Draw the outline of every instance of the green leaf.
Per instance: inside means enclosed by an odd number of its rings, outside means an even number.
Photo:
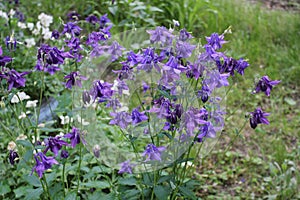
[[[26,192],[27,193],[24,199],[27,200],[33,200],[37,199],[36,200],[40,199],[40,195],[43,193],[43,189],[41,188],[38,188],[34,189],[27,189]]]
[[[36,176],[32,175],[25,175],[23,176],[24,180],[25,180],[31,185],[37,187],[41,187],[41,183],[40,181]]]
[[[152,12],[165,12],[163,10],[157,7],[151,7],[148,9]]]
[[[134,177],[130,177],[128,178],[120,178],[119,180],[119,184],[122,185],[136,185],[137,183],[136,179]]]
[[[0,195],[4,195],[10,192],[11,190],[9,186],[9,185],[4,184],[3,186],[1,183],[0,191]]]
[[[285,96],[284,101],[291,106],[293,106],[297,104],[297,102],[291,98],[287,97],[286,98]]]
[[[27,140],[18,140],[16,141],[17,145],[21,145],[25,147],[32,147],[32,144]]]
[[[127,190],[122,196],[123,198],[121,199],[132,200],[141,199],[139,198],[140,196],[140,191],[136,189],[130,189],[132,190]]]
[[[65,200],[75,200],[76,198],[76,193],[77,192],[74,191],[70,192],[66,195]]]
[[[82,184],[82,185],[87,187],[101,189],[109,188],[110,186],[110,184],[106,181],[89,181],[91,182],[83,183]]]
[[[162,186],[158,185],[159,186],[155,186],[154,189],[155,197],[156,195],[157,199],[162,200],[167,200],[171,190],[170,189],[170,188],[166,186]]]
[[[171,180],[174,176],[175,175],[168,175],[160,177],[157,183],[158,184]]]
[[[180,189],[181,194],[190,199],[196,200],[197,199],[193,192],[189,190],[189,189],[185,187],[179,186],[179,191]]]
[[[28,189],[31,189],[31,187],[27,186],[23,187],[19,187],[15,189],[14,190],[13,192],[15,193],[15,197],[18,198],[24,196],[27,192]]]

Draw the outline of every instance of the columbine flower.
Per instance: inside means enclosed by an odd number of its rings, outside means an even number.
[[[183,127],[185,127],[188,134],[188,135],[192,135],[195,129],[201,125],[208,123],[204,120],[203,121],[203,116],[206,114],[200,110],[199,110],[195,108],[191,107],[184,113],[183,122]]]
[[[185,30],[187,29],[183,29],[181,30],[180,31],[179,40],[184,41],[188,40],[189,39],[193,38],[193,36],[189,33]]]
[[[98,101],[99,103],[104,102],[112,97],[114,91],[112,89],[112,84],[106,82],[102,82],[99,80],[95,80],[97,81],[94,81],[92,89],[90,90],[90,94],[92,95],[94,102],[98,97]]]
[[[121,163],[120,162],[121,167],[119,171],[118,170],[118,174],[128,173],[130,174],[134,173],[132,172],[132,168],[134,167],[134,165],[130,163],[130,160],[126,160],[128,161],[125,161]]]
[[[80,16],[76,11],[70,11],[67,15],[68,19],[71,21],[78,21]]]
[[[228,86],[229,84],[228,80],[227,80],[230,75],[231,74],[220,74],[218,70],[212,70],[207,73],[207,77],[204,81],[204,84],[207,85],[208,89],[211,91],[212,91],[216,88],[219,88],[223,86]]]
[[[68,22],[68,23],[64,25],[64,28],[61,34],[70,33],[73,37],[75,36],[79,36],[82,29],[78,26],[77,25],[77,24],[72,22]]]
[[[107,23],[111,22],[110,21],[107,16],[107,14],[103,14],[105,15],[101,16],[99,20],[100,28],[103,29]]]
[[[68,124],[73,122],[73,118],[71,118],[68,116],[59,116],[59,117],[61,120],[61,124],[63,125]]]
[[[7,63],[11,62],[12,60],[12,58],[8,56],[2,56],[2,49],[0,46],[0,66],[4,67],[6,64]]]
[[[27,48],[30,48],[36,45],[34,38],[28,38],[24,40],[25,43]]]
[[[38,16],[38,20],[39,19],[41,24],[45,27],[49,27],[52,22],[53,22],[53,17],[49,15],[42,13]]]
[[[251,128],[255,129],[259,123],[260,125],[261,123],[266,124],[268,125],[269,123],[268,119],[266,117],[270,115],[270,113],[266,113],[264,112],[259,108],[258,107],[255,111],[250,113],[251,115],[250,122]]]
[[[132,122],[132,116],[128,113],[124,111],[120,111],[122,112],[111,112],[110,115],[115,118],[113,119],[108,123],[112,125],[117,125],[124,129],[128,127],[127,126]]]
[[[35,155],[34,156],[34,157],[36,161],[36,165],[33,167],[32,172],[33,174],[33,171],[36,171],[40,179],[41,178],[42,178],[44,171],[51,168],[53,164],[58,164],[58,163],[53,157],[49,157],[45,156],[42,152],[40,152]]]
[[[163,45],[167,44],[171,44],[174,37],[169,31],[169,30],[164,27],[156,27],[156,29],[154,30],[149,30],[146,32],[150,34],[150,41],[153,43],[161,43]]]
[[[11,165],[14,165],[16,161],[17,163],[19,159],[19,156],[17,152],[13,150],[10,150],[9,153],[9,160]]]
[[[213,33],[210,37],[206,37],[206,39],[209,45],[215,50],[219,49],[223,46],[221,45],[227,42],[225,41],[224,40],[224,35],[220,35],[219,37],[218,33]]]
[[[92,24],[93,25],[95,25],[99,20],[95,15],[91,15],[87,17],[86,20],[88,22]]]
[[[268,96],[270,96],[270,93],[273,87],[274,86],[280,83],[282,81],[277,80],[271,81],[268,76],[263,76],[259,81],[256,86],[255,92],[257,93],[261,91],[265,93]]]
[[[2,75],[0,72],[0,78],[3,78],[7,80],[8,86],[8,91],[9,91],[13,88],[25,87],[26,78],[22,77],[31,72],[25,72],[19,73],[13,69],[9,70],[10,69],[4,69],[4,71],[2,71]]]
[[[187,58],[191,56],[193,51],[196,47],[196,45],[192,45],[187,42],[179,41],[176,43],[176,47],[177,57],[180,58]]]
[[[18,119],[22,119],[26,118],[26,114],[23,112],[22,111],[20,116],[18,116]]]
[[[27,101],[26,104],[26,108],[34,107],[35,108],[37,106],[38,100],[35,100],[31,101]]]
[[[11,36],[7,36],[5,41],[7,48],[9,51],[13,51],[16,50],[17,44],[17,42],[13,35]]]
[[[211,122],[207,122],[207,123],[200,127],[199,129],[199,133],[197,137],[198,141],[198,142],[202,142],[204,137],[209,138],[215,138],[216,136],[216,130],[214,128],[213,124]]]
[[[146,162],[152,160],[150,161],[156,160],[161,161],[161,155],[162,151],[166,150],[166,147],[162,146],[161,147],[157,147],[153,144],[148,144],[146,147],[145,151],[142,154],[142,156],[147,157],[145,161]]]
[[[149,120],[148,119],[147,115],[143,114],[146,112],[140,112],[139,113],[138,108],[134,108],[132,111],[132,124],[135,125],[143,121]]]
[[[60,155],[62,159],[63,158],[65,159],[69,157],[69,155],[68,151],[64,150],[62,150]]]
[[[63,147],[61,146],[68,146],[68,143],[60,139],[59,135],[58,137],[51,137],[47,138],[44,140],[46,147],[44,151],[44,154],[46,154],[46,153],[50,148],[50,151],[54,153],[55,157],[56,156],[58,155],[58,151]]]
[[[201,98],[202,102],[205,103],[208,99],[210,94],[210,90],[209,89],[206,85],[202,85],[202,89],[198,91],[198,93],[197,97]]]
[[[59,39],[60,35],[59,31],[55,30],[53,31],[52,32],[51,37],[53,37],[55,39]]]
[[[143,54],[141,55],[140,64],[138,64],[137,69],[139,70],[143,70],[147,72],[150,72],[154,66],[159,72],[160,70],[158,63],[159,59],[156,53],[155,53],[153,48],[148,47],[148,48],[144,50]]]
[[[81,141],[83,144],[87,144],[86,143],[82,136],[81,135],[80,129],[76,128],[77,127],[72,127],[72,128],[71,132],[67,134],[63,137],[68,138],[71,140],[71,145],[73,149],[77,144],[79,144]]]
[[[29,97],[25,92],[16,92],[18,93],[14,95],[11,100],[11,103],[19,103],[21,101],[25,100],[30,99],[30,95]]]
[[[72,89],[72,86],[76,85],[77,86],[81,88],[82,87],[81,80],[86,80],[88,79],[84,76],[80,75],[81,74],[77,71],[78,72],[72,72],[68,75],[65,76],[64,79],[68,79],[66,83],[65,82],[65,87],[69,89]]]
[[[108,52],[111,56],[112,61],[113,61],[117,60],[121,55],[122,57],[122,51],[126,48],[124,48],[120,45],[119,44],[117,41],[113,41],[111,45],[108,49]]]

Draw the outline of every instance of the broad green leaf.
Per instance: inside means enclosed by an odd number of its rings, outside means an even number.
[[[110,186],[110,184],[106,181],[91,181],[89,182],[80,184],[83,186],[94,188],[101,189],[109,188]]]
[[[27,189],[25,198],[23,199],[28,200],[36,200],[40,199],[40,195],[43,193],[43,189],[39,187],[40,188],[32,189]]]
[[[4,195],[10,192],[11,190],[9,186],[9,185],[4,184],[3,186],[1,183],[0,190],[0,195]]]
[[[28,183],[29,184],[36,187],[41,187],[41,183],[39,179],[34,175],[24,175],[23,177]]]
[[[183,195],[189,199],[194,199],[192,200],[196,199],[195,200],[197,199],[195,195],[192,191],[185,187],[181,186],[179,186],[179,189],[182,195]]]
[[[163,186],[157,185],[159,186],[155,186],[154,189],[155,197],[156,195],[157,199],[162,200],[167,200],[170,193],[170,188],[165,186]]]
[[[137,183],[136,179],[134,177],[130,177],[128,178],[120,178],[119,180],[119,184],[122,185],[136,185]]]

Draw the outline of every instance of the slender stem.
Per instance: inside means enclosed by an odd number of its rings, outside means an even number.
[[[62,178],[62,182],[63,188],[64,198],[66,196],[65,189],[65,163],[67,162],[64,162],[63,165]]]
[[[77,172],[77,185],[76,198],[75,198],[76,200],[79,192],[80,174],[80,170],[82,158],[82,145],[80,142],[79,146],[80,146],[79,154],[80,152],[79,158],[79,162]]]
[[[35,135],[35,143],[37,140],[37,130],[40,114],[41,106],[42,102],[42,98],[44,86],[44,74],[45,76],[44,72],[40,72],[42,73],[42,83],[40,91],[40,95],[39,104],[38,111],[36,117],[36,122],[35,133],[34,137]]]
[[[47,185],[46,174],[45,176],[44,174],[43,179],[45,183],[45,185],[49,199],[50,200],[51,200],[51,196],[49,190],[48,183]]]

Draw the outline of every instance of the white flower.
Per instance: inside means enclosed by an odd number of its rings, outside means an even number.
[[[19,22],[18,21],[17,26],[22,29],[23,29],[27,28],[25,23]]]
[[[19,103],[21,101],[28,99],[30,99],[30,95],[29,97],[25,92],[16,92],[18,93],[14,95],[11,100],[11,103]]]
[[[49,15],[47,15],[43,13],[41,13],[38,17],[38,18],[43,26],[45,27],[49,27],[50,25],[53,21],[53,17]]]
[[[30,48],[36,45],[34,38],[28,38],[24,40],[26,44],[26,47],[29,48]]]
[[[17,118],[21,119],[26,118],[26,114],[23,112],[21,112],[21,115]]]
[[[78,122],[85,126],[90,124],[88,123],[90,122],[85,121],[83,118],[82,119],[80,115],[77,115],[77,118]]]
[[[73,122],[73,118],[71,118],[68,116],[59,116],[60,120],[61,118],[61,123],[62,125],[69,124],[71,122],[72,123]]]
[[[19,135],[16,139],[16,141],[19,140],[26,140],[27,138],[27,136],[23,134]]]
[[[47,40],[51,38],[52,34],[52,33],[47,26],[47,28],[42,27],[42,34],[44,39]]]
[[[11,141],[10,141],[7,147],[8,150],[13,150],[17,147],[16,146],[15,142]]]
[[[41,24],[39,20],[36,24],[36,28],[31,32],[35,35],[39,35],[40,33],[41,28]]]
[[[14,16],[15,12],[15,10],[11,9],[9,13],[10,18],[12,18]]]
[[[172,21],[173,21],[174,26],[175,26],[179,27],[180,25],[179,21],[173,19]]]
[[[26,106],[26,108],[35,107],[37,106],[38,100],[34,100],[32,101],[27,101]]]
[[[27,28],[32,31],[34,27],[34,24],[32,23],[27,23]]]
[[[8,22],[8,17],[7,13],[0,10],[0,17],[5,18]]]

